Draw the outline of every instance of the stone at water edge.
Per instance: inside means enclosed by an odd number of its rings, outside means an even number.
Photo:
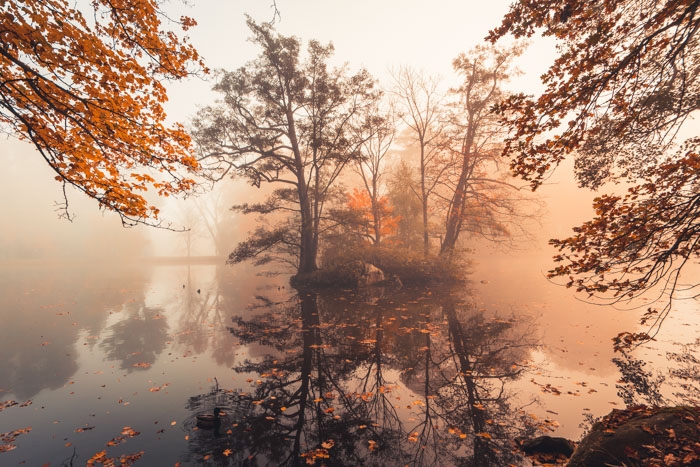
[[[663,459],[665,455],[674,454],[692,453],[700,441],[700,408],[683,406],[675,407],[650,408],[641,406],[620,410],[616,409],[592,426],[591,430],[580,442],[569,461],[567,467],[602,467],[612,465],[636,465],[635,460],[648,458],[651,456]],[[700,465],[700,460],[696,460],[691,465]],[[690,451],[681,451],[685,445]]]

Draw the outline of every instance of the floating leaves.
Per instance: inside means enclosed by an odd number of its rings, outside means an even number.
[[[33,429],[30,427],[27,427],[19,429],[4,433],[0,433],[0,453],[5,452],[12,450],[16,448],[14,442],[18,436],[22,434],[28,433]]]
[[[86,427],[81,427],[76,429],[75,431],[76,433],[80,433],[91,430],[95,428],[95,426],[84,426]]]
[[[19,404],[16,401],[12,400],[7,400],[5,401],[0,401],[0,412],[5,409],[14,406]]]
[[[105,449],[92,456],[86,463],[86,467],[91,467],[100,464],[105,467],[111,467],[117,465],[124,467],[133,465],[133,464],[144,455],[144,450],[134,454],[123,454],[118,458],[108,458],[106,454],[107,454]],[[119,464],[115,464],[115,460],[119,462]]]
[[[149,392],[158,392],[165,388],[169,386],[170,383],[164,383],[164,384],[160,386],[156,386],[149,388]]]
[[[126,441],[126,439],[134,437],[141,433],[136,431],[131,428],[131,427],[127,426],[122,429],[121,435],[114,438],[107,442],[107,446],[115,446],[120,444]]]
[[[301,457],[305,459],[306,464],[310,465],[314,465],[317,459],[331,458],[327,449],[319,448],[301,454]]]

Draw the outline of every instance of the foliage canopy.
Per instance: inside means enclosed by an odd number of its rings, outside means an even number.
[[[198,163],[190,153],[190,138],[180,125],[167,126],[163,104],[167,99],[164,81],[181,79],[195,72],[206,71],[197,52],[186,40],[165,27],[162,19],[166,17],[157,0],[94,0],[83,8],[65,0],[28,0],[3,2],[0,9],[0,130],[32,143],[56,174],[55,178],[66,188],[70,184],[97,201],[102,208],[118,212],[124,224],[156,221],[159,211],[140,193],[152,188],[162,197],[193,188],[193,180],[182,174],[197,172]],[[185,31],[196,24],[191,18],[183,17],[178,21],[168,20],[169,24],[177,24]],[[70,218],[66,197],[63,213]],[[83,15],[91,8],[91,15]]]
[[[682,266],[698,255],[700,207],[700,137],[694,134],[676,147],[680,129],[700,106],[700,57],[698,0],[639,1],[609,0],[598,2],[575,0],[566,2],[521,0],[513,5],[500,26],[489,34],[493,42],[510,32],[517,37],[530,36],[538,31],[557,40],[559,55],[542,79],[547,89],[538,97],[515,95],[500,106],[512,131],[505,150],[512,156],[512,168],[536,188],[565,157],[574,155],[577,179],[582,186],[597,188],[608,182],[628,181],[634,184],[625,196],[603,195],[595,200],[596,218],[577,228],[571,238],[552,241],[563,253],[555,259],[562,262],[550,275],[567,277],[568,285],[591,294],[612,293],[615,300],[635,296],[656,285],[666,292],[676,292]],[[669,301],[660,316],[651,308],[645,318],[655,317],[658,325],[669,310],[675,295],[671,293]]]

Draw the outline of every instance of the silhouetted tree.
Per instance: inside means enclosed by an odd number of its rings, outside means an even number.
[[[670,297],[661,311],[650,309],[644,320],[653,319],[650,333],[659,326],[672,306],[681,270],[700,253],[700,237],[697,227],[700,211],[699,177],[700,159],[700,137],[692,134],[675,152],[674,146],[689,117],[700,108],[698,9],[700,2],[693,0],[587,2],[583,0],[560,2],[549,0],[541,2],[520,1],[513,4],[499,27],[491,32],[488,39],[495,41],[509,33],[519,37],[538,33],[555,38],[560,52],[542,79],[545,89],[538,97],[516,94],[499,106],[512,132],[504,150],[512,159],[512,169],[536,188],[564,158],[574,156],[576,176],[581,186],[598,188],[607,182],[628,182],[633,184],[626,195],[606,194],[595,199],[596,218],[576,228],[572,237],[551,241],[562,253],[555,259],[562,264],[550,272],[552,277],[564,277],[570,287],[589,294],[609,297],[615,301],[633,297],[657,285]],[[622,347],[649,337],[647,333],[623,333],[616,343]]]
[[[249,19],[247,23],[253,34],[252,41],[262,49],[258,58],[234,72],[222,72],[214,89],[223,95],[223,100],[216,105],[202,109],[194,123],[194,134],[200,149],[202,163],[216,180],[232,174],[246,178],[253,186],[260,187],[264,182],[283,187],[274,191],[265,203],[238,206],[244,212],[266,214],[277,212],[292,213],[294,223],[256,231],[250,241],[239,246],[228,258],[233,263],[260,256],[282,244],[298,243],[298,273],[308,273],[317,269],[316,262],[325,204],[337,179],[346,167],[362,158],[360,148],[361,140],[353,129],[378,94],[374,89],[374,81],[365,70],[349,76],[345,69],[329,69],[328,63],[334,48],[311,40],[305,61],[300,58],[300,41],[294,37],[285,37],[275,32],[269,24],[259,25]]]

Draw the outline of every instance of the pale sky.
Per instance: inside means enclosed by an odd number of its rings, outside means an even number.
[[[460,53],[465,52],[482,42],[489,30],[499,25],[502,17],[507,11],[510,0],[476,1],[472,0],[355,0],[276,0],[281,17],[275,20],[275,27],[281,34],[297,36],[305,43],[310,39],[334,43],[337,64],[347,63],[351,72],[364,67],[383,84],[388,85],[390,81],[390,69],[400,66],[409,66],[423,71],[429,75],[438,75],[448,80],[453,76],[451,62]],[[189,32],[192,42],[202,54],[210,68],[234,70],[257,56],[259,50],[246,39],[251,35],[245,23],[245,13],[260,23],[273,19],[272,0],[192,0],[189,7],[180,5],[175,0],[165,8],[178,7],[177,11],[195,18],[199,25]],[[210,103],[216,97],[210,90],[213,84],[194,80],[171,86],[169,111],[172,118],[180,120],[191,118],[198,106]],[[554,56],[554,50],[550,43],[538,39],[518,64],[525,74],[511,86],[531,93],[538,88],[539,76],[544,72]]]
[[[281,34],[298,36],[305,43],[311,39],[334,43],[336,64],[348,63],[349,73],[364,67],[386,87],[390,82],[390,69],[406,65],[446,79],[454,78],[451,62],[460,53],[465,52],[482,42],[490,29],[497,27],[511,0],[476,1],[472,0],[352,0],[276,0],[281,17],[276,19],[275,26]],[[72,211],[78,214],[77,222],[72,224],[56,219],[54,202],[61,199],[60,185],[53,180],[53,175],[34,148],[28,144],[10,140],[0,140],[0,156],[8,170],[0,178],[6,193],[15,193],[28,203],[16,203],[17,217],[13,217],[13,224],[33,231],[40,230],[65,231],[68,236],[72,229],[90,229],[94,218],[99,217],[97,203],[75,193],[70,198]],[[250,33],[246,25],[246,13],[259,22],[271,21],[273,17],[272,0],[168,0],[163,6],[172,18],[184,14],[195,18],[199,24],[187,33],[211,69],[236,69],[257,56],[260,50],[248,41]],[[166,106],[170,119],[188,123],[195,115],[199,107],[213,103],[217,96],[211,89],[215,78],[210,75],[208,81],[193,78],[169,85],[169,101]],[[554,50],[550,43],[538,40],[518,63],[524,74],[509,89],[531,92],[537,90],[540,76],[554,56]],[[165,218],[178,223],[181,199],[160,199],[154,201],[164,210]],[[104,221],[119,226],[119,220],[116,214],[106,212]]]

